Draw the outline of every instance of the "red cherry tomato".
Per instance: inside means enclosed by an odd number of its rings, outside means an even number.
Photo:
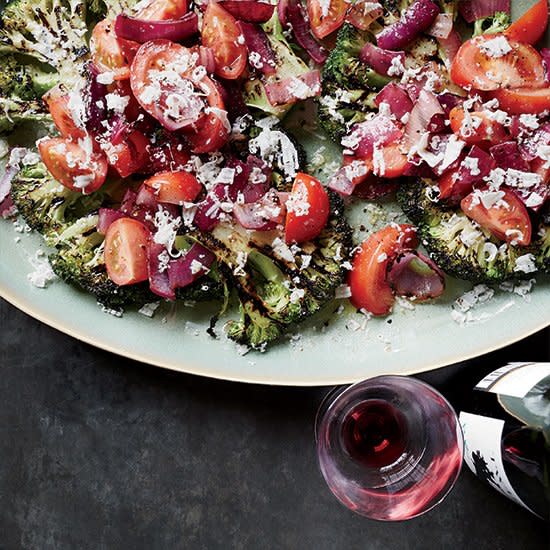
[[[191,76],[195,65],[191,50],[168,40],[155,40],[147,42],[140,47],[132,63],[130,81],[132,91],[137,100],[144,110],[159,121],[166,129],[173,131],[198,124],[204,115],[205,103],[202,96],[202,83],[209,78],[205,75],[200,81],[192,80]],[[158,74],[166,76],[161,78]]]
[[[178,19],[184,16],[188,10],[188,4],[187,0],[152,0],[136,14],[136,18],[145,20],[154,21]]]
[[[507,141],[509,137],[504,126],[498,122],[489,118],[486,112],[480,111],[470,112],[467,121],[464,109],[460,107],[456,107],[451,110],[449,117],[452,131],[461,139],[470,145],[486,146],[485,147]]]
[[[112,23],[106,20],[102,20],[94,27],[90,41],[90,48],[93,62],[100,72],[113,72],[115,80],[121,80],[129,78],[130,74],[130,61],[126,57],[116,36]]]
[[[76,140],[85,136],[86,132],[84,128],[80,128],[74,121],[72,114],[69,108],[69,95],[63,92],[59,87],[55,87],[46,93],[43,97],[55,125],[62,137]]]
[[[503,88],[492,92],[487,96],[490,98],[496,98],[499,102],[499,108],[510,114],[538,114],[550,109],[550,86],[545,88],[535,89],[528,88],[506,89]]]
[[[372,171],[374,175],[388,179],[393,179],[401,177],[406,173],[410,166],[410,165],[407,155],[401,151],[401,145],[398,141],[384,146],[381,149],[381,160],[375,162],[375,157],[372,156],[365,160],[367,165]]]
[[[218,150],[226,143],[231,129],[228,121],[224,103],[220,91],[220,87],[209,77],[206,76],[197,84],[200,91],[205,98],[208,104],[209,110],[208,114],[197,124],[196,130],[185,130],[184,134],[191,147],[191,151],[195,153],[206,153]]]
[[[328,221],[330,207],[328,195],[321,183],[316,179],[304,173],[298,173],[295,178],[290,196],[287,202],[287,213],[285,225],[285,238],[287,243],[300,243],[317,237]]]
[[[235,18],[219,4],[214,2],[209,2],[203,17],[203,26],[201,31],[202,45],[212,49],[215,61],[215,74],[225,79],[236,79],[243,73],[247,65],[247,48]]]
[[[88,194],[94,192],[102,186],[107,176],[108,165],[104,155],[93,152],[90,154],[77,144],[69,140],[61,138],[47,138],[39,142],[38,147],[42,160],[54,178],[71,190]]]
[[[517,88],[522,87],[539,88],[545,86],[545,73],[541,55],[531,45],[518,42],[500,35],[483,35],[469,40],[462,44],[451,65],[451,78],[458,85],[468,89],[472,88],[484,91],[496,90],[500,88]],[[494,49],[498,51],[498,48],[494,46],[496,40],[503,40],[512,50],[501,56],[488,53]]]
[[[357,28],[364,31],[369,29],[369,28],[374,21],[383,14],[383,10],[382,6],[376,7],[372,2],[368,2],[364,0],[358,0],[348,5],[347,14],[346,12],[345,20]]]
[[[459,198],[460,199],[472,191],[472,181],[465,183],[459,178],[459,170],[449,170],[439,177],[438,181],[439,193],[439,198],[443,200],[447,199],[451,199],[455,200]]]
[[[548,0],[540,0],[528,10],[504,32],[506,36],[516,41],[531,44],[537,43],[542,37],[547,27],[549,15]]]
[[[504,195],[500,201],[489,207],[485,207],[475,191],[464,198],[461,202],[461,208],[467,216],[489,231],[496,237],[509,243],[513,242],[523,246],[528,245],[531,241],[532,227],[529,215],[523,202],[513,191],[501,189]]]
[[[115,143],[111,143],[108,152],[108,160],[110,165],[114,167],[117,172],[121,177],[125,178],[139,171],[144,167],[148,160],[148,154],[147,149],[150,142],[143,133],[137,130],[133,130],[127,135],[117,139]]]
[[[311,30],[317,38],[322,39],[335,31],[341,27],[345,20],[348,3],[344,0],[328,0],[328,4],[319,0],[307,0],[307,11],[309,18]]]
[[[159,202],[182,205],[186,202],[193,202],[202,190],[202,186],[198,181],[191,173],[182,170],[173,172],[169,171],[158,173],[144,182],[148,187],[155,191],[155,194]]]
[[[148,280],[147,259],[147,252],[149,244],[150,234],[146,226],[139,221],[129,218],[119,218],[110,225],[105,237],[104,259],[109,278],[116,284],[120,286],[133,284]]]
[[[415,228],[411,225],[403,224],[388,226],[375,233],[362,243],[360,249],[353,259],[353,268],[349,274],[348,281],[351,291],[351,302],[357,309],[364,309],[375,315],[386,315],[391,311],[394,301],[394,294],[387,280],[387,268],[390,261],[402,250],[415,248],[419,245]]]

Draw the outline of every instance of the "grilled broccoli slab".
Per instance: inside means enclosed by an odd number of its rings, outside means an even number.
[[[498,283],[508,279],[519,279],[532,277],[533,272],[526,273],[517,269],[517,259],[529,253],[540,270],[548,270],[550,247],[550,239],[547,229],[541,230],[541,234],[529,247],[519,247],[506,244],[501,242],[470,219],[459,209],[445,209],[430,199],[429,190],[431,182],[418,179],[401,187],[397,195],[398,201],[404,212],[417,227],[421,241],[432,259],[447,273],[458,278],[478,283]]]
[[[349,258],[351,249],[351,231],[345,219],[341,199],[333,196],[331,200],[331,217],[323,232],[313,241],[296,246],[286,246],[278,231],[266,232],[245,231],[233,224],[221,223],[209,234],[201,234],[196,237],[215,254],[232,286],[236,289],[240,303],[241,319],[228,322],[227,333],[230,338],[255,349],[262,349],[281,335],[284,328],[302,321],[317,312],[334,297],[335,290],[344,281],[345,271],[341,263]]]
[[[86,24],[86,4],[81,0],[13,0],[3,10],[0,22],[0,49],[9,52],[16,52],[33,57],[55,69],[61,76],[65,82],[70,82],[79,72],[81,63],[88,54],[86,35],[88,31]]]

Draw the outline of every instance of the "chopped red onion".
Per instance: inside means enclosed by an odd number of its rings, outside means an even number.
[[[237,23],[245,40],[246,45],[249,53],[249,59],[254,53],[257,57],[257,62],[252,66],[266,75],[270,75],[276,73],[276,60],[275,55],[270,45],[266,34],[260,26],[252,23],[238,21]],[[240,3],[245,0],[235,0],[235,3]]]
[[[198,16],[193,12],[187,12],[181,19],[171,20],[151,21],[139,19],[122,14],[118,15],[115,21],[115,32],[118,37],[140,43],[144,43],[152,40],[161,39],[167,39],[176,42],[181,41],[189,37],[198,32]]]
[[[0,204],[4,202],[9,196],[13,179],[20,169],[16,166],[12,166],[8,165],[0,178]]]
[[[480,19],[492,16],[498,12],[502,12],[510,14],[511,10],[511,0],[459,0],[458,5],[459,11],[463,18],[469,23],[471,23]]]
[[[404,48],[419,35],[430,27],[440,12],[439,6],[430,0],[416,0],[404,13],[399,21],[385,28],[382,32],[377,35],[377,43],[379,47],[389,50],[400,50]]]
[[[369,42],[366,42],[359,54],[359,59],[364,63],[371,67],[374,71],[381,75],[390,76],[389,73],[396,59],[402,66],[405,59],[405,51],[391,51],[380,48]]]
[[[349,176],[348,171],[346,166],[343,166],[332,176],[328,183],[328,188],[335,192],[336,192],[343,196],[351,196],[355,188],[355,184]]]
[[[369,201],[375,201],[388,196],[396,192],[400,185],[399,183],[392,182],[382,177],[378,177],[372,174],[367,180],[356,185],[353,191],[353,195],[361,199]]]
[[[16,208],[10,195],[8,195],[0,204],[0,218],[6,219],[16,214]]]
[[[121,203],[120,210],[123,213],[127,215],[131,215],[135,208],[136,204],[137,193],[131,189],[127,189]]]
[[[394,292],[398,295],[413,298],[417,301],[423,301],[429,299],[436,298],[442,295],[445,289],[445,277],[442,271],[431,259],[416,251],[410,250],[402,252],[394,259],[388,263],[387,272],[387,280]]]
[[[430,27],[426,32],[429,35],[439,39],[447,39],[451,33],[453,29],[453,14],[444,13],[446,14],[439,13],[436,17],[433,23]]]
[[[446,117],[448,117],[452,109],[460,105],[464,102],[464,98],[454,94],[447,92],[438,95],[437,98],[440,104],[444,111]]]
[[[87,130],[91,132],[101,132],[105,130],[102,124],[106,119],[107,108],[105,98],[108,92],[107,86],[98,82],[97,77],[99,72],[92,62],[86,64],[87,91],[85,105],[86,112],[85,115],[85,125]]]
[[[212,48],[200,45],[199,50],[199,61],[201,65],[205,67],[207,73],[212,74],[215,69],[215,60],[214,53]]]
[[[233,214],[238,223],[245,229],[264,231],[273,229],[279,224],[283,222],[286,212],[285,204],[281,202],[278,194],[276,190],[272,189],[256,202],[243,204],[236,204],[233,209]]]
[[[422,90],[416,103],[411,112],[405,128],[405,142],[408,147],[411,147],[418,143],[423,134],[428,131],[428,127],[435,115],[445,114],[435,94],[426,90]]]
[[[296,77],[288,78],[281,80],[269,82],[265,85],[266,93],[270,103],[274,106],[284,105],[311,97],[318,96],[321,92],[321,83],[320,72],[317,70],[312,70]]]
[[[382,6],[376,2],[367,2],[364,0],[357,0],[349,5],[346,16],[346,21],[360,30],[364,31],[368,30],[374,21],[383,15],[384,11]]]
[[[373,153],[374,145],[384,146],[397,141],[402,137],[402,129],[388,116],[380,113],[373,118],[357,124],[353,126],[351,134],[342,140],[343,146],[352,149],[357,156],[364,158]]]
[[[266,194],[270,187],[271,181],[272,170],[266,162],[259,158],[253,155],[248,155],[246,163],[249,171],[248,180],[241,190],[244,203],[251,203],[257,201]]]
[[[182,256],[178,258],[170,260],[168,267],[168,279],[171,289],[183,288],[191,284],[208,272],[215,260],[215,255],[203,246],[195,242],[188,251]]]
[[[516,141],[509,141],[492,146],[489,150],[490,155],[494,158],[498,167],[505,170],[510,169],[518,170],[524,172],[530,171],[528,162],[523,157]]]
[[[144,184],[143,184],[138,191],[137,196],[135,201],[137,206],[143,206],[152,209],[156,209],[158,204],[157,196],[152,188]]]
[[[163,298],[170,300],[174,300],[176,296],[169,279],[169,271],[170,257],[164,245],[151,242],[148,249],[148,273],[150,289],[155,294]]]
[[[106,234],[109,227],[112,223],[118,219],[123,217],[127,217],[125,213],[124,213],[119,210],[108,208],[99,208],[98,214],[97,231],[102,234]]]
[[[438,42],[449,64],[453,61],[460,48],[462,44],[462,39],[460,35],[457,31],[453,29],[447,38],[437,38]]]
[[[285,27],[288,25],[287,15],[287,11],[290,1],[291,0],[278,0],[277,5],[277,12],[278,18],[282,26]]]
[[[326,50],[317,42],[311,33],[309,24],[306,20],[302,4],[296,0],[290,0],[286,9],[286,21],[291,27],[293,35],[296,41],[316,63],[323,63],[326,59],[328,55]]]
[[[390,82],[378,93],[375,99],[375,103],[378,107],[382,103],[388,104],[392,114],[398,119],[400,120],[413,109],[413,104],[407,92],[399,85],[394,82]]]
[[[526,160],[531,161],[538,157],[538,149],[541,145],[543,146],[550,145],[550,123],[547,123],[540,126],[534,133],[523,138],[519,143],[519,145],[522,155]]]
[[[255,23],[263,23],[268,21],[273,14],[275,7],[274,5],[269,3],[255,0],[220,0],[219,4],[238,20],[241,21]]]

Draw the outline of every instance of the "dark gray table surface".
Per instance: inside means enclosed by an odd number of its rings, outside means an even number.
[[[464,470],[453,493],[436,509],[417,520],[396,524],[381,524],[358,517],[339,505],[326,488],[317,467],[313,439],[313,422],[316,408],[326,389],[264,387],[210,380],[142,365],[85,345],[36,321],[0,300],[0,549],[232,549],[273,549],[540,549],[548,547],[549,531],[545,525],[477,480]],[[442,369],[422,377],[445,391],[461,391],[449,380],[458,368],[476,371],[491,364],[496,366],[512,360],[550,360],[548,329],[508,348],[463,365]]]

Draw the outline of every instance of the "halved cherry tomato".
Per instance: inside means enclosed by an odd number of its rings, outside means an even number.
[[[365,160],[367,165],[372,171],[374,175],[390,179],[398,178],[404,175],[410,167],[410,163],[407,156],[401,150],[401,145],[398,141],[381,147],[382,158],[380,162],[375,162],[374,155]]]
[[[145,20],[154,21],[178,19],[184,16],[188,10],[188,4],[187,0],[152,0],[136,14],[136,18]]]
[[[120,45],[111,22],[106,20],[102,20],[94,27],[90,41],[90,50],[94,64],[100,72],[113,72],[115,80],[121,80],[129,78],[130,74],[130,62],[125,56],[124,52]]]
[[[150,232],[144,224],[131,218],[119,218],[109,226],[105,238],[104,258],[107,272],[110,279],[116,284],[120,286],[134,284],[148,280],[147,259],[147,253],[150,237]]]
[[[236,79],[243,73],[247,65],[247,48],[235,18],[219,4],[214,2],[209,2],[203,17],[203,24],[201,32],[202,45],[212,48],[215,61],[215,74],[225,79]]]
[[[184,134],[191,147],[191,151],[195,153],[206,153],[218,150],[225,144],[229,135],[231,129],[227,118],[227,114],[220,90],[220,87],[209,77],[205,76],[200,82],[196,83],[199,89],[208,102],[208,113],[197,125],[196,130],[185,130]]]
[[[137,172],[144,167],[148,160],[148,154],[147,149],[150,142],[145,135],[138,130],[133,130],[128,134],[122,136],[109,146],[108,155],[109,164],[114,167],[120,176],[125,178]]]
[[[494,98],[498,100],[500,108],[510,114],[538,114],[550,109],[550,87],[536,89],[527,88],[507,89],[502,89],[496,90],[487,94],[489,98]]]
[[[124,117],[129,122],[134,122],[143,112],[139,103],[134,96],[131,88],[129,79],[116,81],[106,87],[110,93],[116,92],[120,96],[130,98],[124,112]]]
[[[56,127],[64,138],[71,138],[75,140],[82,138],[86,135],[85,129],[78,126],[74,121],[73,116],[69,108],[69,95],[63,92],[59,87],[55,87],[46,93],[43,97]]]
[[[514,192],[508,189],[500,189],[504,194],[501,200],[489,207],[485,207],[475,191],[464,198],[461,202],[461,207],[464,213],[498,238],[509,243],[513,242],[523,246],[527,245],[531,242],[532,226],[528,212],[523,202]]]
[[[394,301],[394,294],[387,280],[387,268],[390,261],[402,250],[416,248],[419,244],[417,235],[414,226],[406,224],[388,226],[375,233],[362,243],[360,249],[353,259],[353,268],[348,275],[348,281],[351,291],[351,302],[358,309],[364,309],[375,315],[386,315],[391,311]]]
[[[122,54],[130,66],[141,44],[137,42],[130,40],[117,37],[117,40]]]
[[[545,86],[545,73],[541,55],[532,46],[509,39],[501,35],[483,35],[469,40],[463,43],[452,62],[451,69],[451,78],[458,85],[468,89],[473,88],[484,91],[496,90],[500,88],[517,88],[522,87],[539,88]],[[499,49],[494,46],[496,40],[503,40],[511,48],[510,52],[500,56],[492,55],[483,50],[484,46],[489,52],[492,48]]]
[[[290,196],[286,204],[287,208],[287,214],[285,224],[285,239],[287,243],[298,243],[307,241],[317,237],[328,221],[330,207],[328,195],[321,183],[316,179],[304,173],[298,173],[295,178]]]
[[[549,16],[548,0],[540,0],[529,9],[517,20],[508,27],[504,32],[506,36],[516,41],[531,44],[537,43],[543,35],[547,27]]]
[[[96,153],[90,154],[77,144],[69,140],[61,138],[48,138],[38,142],[38,147],[42,160],[54,178],[71,190],[88,194],[95,191],[101,187],[105,181],[108,169],[108,165],[104,155]]]
[[[201,94],[195,91],[196,87],[202,88],[203,80],[210,80],[205,76],[198,82],[191,79],[192,72],[195,67],[191,50],[168,40],[155,40],[144,43],[138,51],[132,63],[130,81],[132,91],[137,100],[146,112],[158,120],[163,126],[172,131],[178,130],[198,123],[204,115],[205,104]],[[168,77],[162,78],[158,77],[158,73],[166,73]]]
[[[348,5],[345,0],[330,0],[321,2],[321,0],[307,0],[307,11],[309,18],[310,26],[313,33],[317,38],[322,39],[340,28],[344,22]]]
[[[194,201],[201,191],[203,187],[192,174],[185,171],[182,170],[173,172],[169,171],[159,173],[148,179],[143,183],[154,190],[159,202],[182,205],[186,202],[190,202]]]
[[[364,159],[358,158],[352,155],[344,155],[343,158],[342,166],[346,168],[346,176],[352,183],[355,186],[366,181],[372,173],[372,167],[370,163]]]
[[[508,135],[504,126],[495,120],[491,119],[485,112],[481,111],[470,112],[469,117],[468,124],[465,124],[466,115],[463,107],[455,107],[450,112],[449,117],[452,130],[458,137],[469,145],[488,146],[501,143],[509,139]]]

